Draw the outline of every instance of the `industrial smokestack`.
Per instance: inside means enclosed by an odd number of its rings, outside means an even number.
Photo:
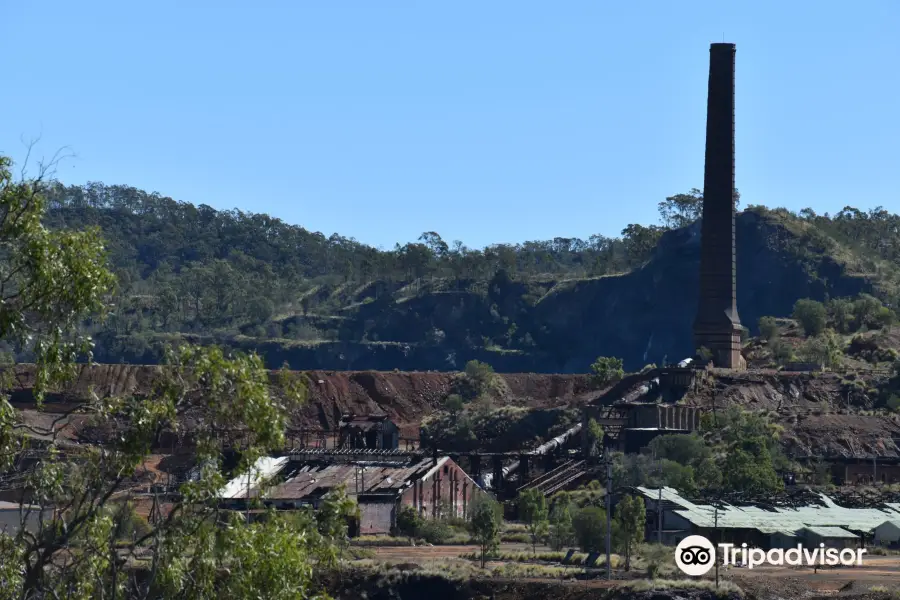
[[[713,43],[710,48],[703,209],[701,231],[700,295],[694,327],[695,346],[698,350],[703,347],[711,351],[715,366],[738,369],[746,367],[741,352],[741,327],[736,304],[735,191],[735,65],[736,45],[728,43]]]

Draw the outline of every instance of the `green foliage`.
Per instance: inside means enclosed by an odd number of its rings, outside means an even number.
[[[354,499],[348,496],[343,486],[337,486],[324,497],[315,514],[316,525],[319,533],[331,546],[341,552],[349,545],[348,531],[349,519],[359,518],[359,509]]]
[[[710,456],[700,461],[694,470],[694,476],[695,484],[698,489],[718,489],[722,484],[723,475],[721,470],[714,458]]]
[[[659,436],[650,443],[651,454],[611,454],[615,486],[668,486],[689,494],[721,489],[732,490],[776,491],[782,488],[782,481],[777,475],[777,469],[786,468],[790,463],[780,449],[781,428],[771,422],[766,414],[743,411],[735,407],[718,414],[718,419],[708,414],[702,421],[703,438],[696,434]]]
[[[226,354],[220,349],[183,346],[167,352],[168,366],[155,389],[145,396],[94,397],[71,410],[86,415],[87,425],[107,436],[103,449],[85,444],[64,453],[59,428],[34,425],[26,429],[41,442],[32,445],[5,393],[0,399],[0,477],[22,481],[22,496],[41,506],[55,506],[37,522],[37,532],[21,525],[16,537],[0,536],[0,575],[3,597],[92,599],[109,597],[218,598],[227,589],[229,598],[305,598],[312,594],[311,563],[322,561],[331,545],[310,522],[300,532],[275,518],[251,526],[232,520],[220,528],[221,516],[214,503],[226,479],[220,467],[218,433],[240,427],[248,444],[232,477],[247,473],[254,461],[270,448],[283,445],[287,411],[302,399],[302,386],[285,373],[280,397],[271,396],[269,375],[258,355]],[[44,229],[46,185],[40,180],[13,182],[8,159],[0,158],[0,274],[7,283],[0,307],[0,340],[30,352],[37,365],[37,395],[72,376],[77,356],[90,357],[90,340],[80,335],[80,327],[86,320],[101,321],[114,281],[106,266],[104,248],[96,229],[83,232]],[[182,484],[166,517],[154,505],[149,523],[136,516],[131,506],[135,493],[131,479],[147,458],[160,431],[177,428],[188,414],[194,416],[190,433],[200,469],[197,478]],[[121,569],[122,561],[134,561],[138,550],[153,568],[136,580]],[[18,457],[27,444],[33,450],[28,471],[20,473]],[[77,560],[59,560],[64,554]]]
[[[896,412],[900,412],[900,397],[896,394],[891,394],[888,399],[886,404],[888,408],[892,411]]]
[[[471,360],[466,364],[464,372],[455,380],[455,386],[462,399],[470,401],[482,398],[489,398],[498,396],[502,391],[503,381],[489,364],[476,360]]]
[[[803,345],[799,348],[797,352],[802,361],[817,363],[827,367],[834,367],[838,366],[843,355],[843,342],[834,331],[829,329],[804,341]]]
[[[639,553],[646,563],[647,574],[650,579],[654,579],[664,565],[668,565],[674,563],[674,558],[672,548],[658,543],[644,544],[639,548]]]
[[[695,491],[696,487],[694,476],[694,471],[692,465],[683,465],[671,460],[664,459],[660,461],[661,475],[661,483],[687,493],[691,493]]]
[[[411,506],[404,506],[397,515],[396,526],[399,533],[406,536],[411,537],[415,536],[419,530],[422,520],[417,510]]]
[[[830,466],[824,460],[818,459],[812,464],[812,481],[817,485],[829,485],[833,483],[833,479]]]
[[[444,401],[444,409],[448,411],[451,415],[455,415],[462,411],[465,405],[463,398],[457,394],[450,394]]]
[[[454,534],[454,531],[446,520],[441,518],[429,519],[421,519],[421,521],[416,531],[417,537],[424,539],[426,542],[437,545],[446,543]]]
[[[531,488],[520,492],[518,499],[518,504],[519,518],[526,524],[534,552],[536,553],[536,545],[539,539],[541,539],[547,534],[549,525],[548,518],[548,508],[546,499],[542,492],[535,488]]]
[[[554,496],[552,506],[549,517],[550,525],[550,546],[555,550],[560,550],[571,545],[574,541],[574,528],[572,511],[573,511],[572,501],[567,493],[563,492]]]
[[[473,499],[471,511],[471,524],[472,536],[481,549],[481,566],[484,568],[488,554],[498,549],[502,525],[502,508],[493,498],[484,493],[480,493]]]
[[[57,571],[46,569],[60,547],[117,548],[127,557],[140,549],[160,565],[149,583],[156,597],[211,597],[227,584],[231,597],[302,597],[311,587],[309,556],[322,564],[334,555],[335,545],[346,539],[346,523],[334,517],[346,513],[347,500],[339,493],[324,502],[315,519],[288,529],[279,522],[233,526],[222,533],[213,526],[220,518],[213,502],[226,480],[218,462],[217,432],[242,426],[249,444],[233,477],[247,472],[255,460],[270,448],[282,446],[287,411],[302,395],[302,385],[283,372],[282,397],[271,396],[269,375],[258,356],[227,356],[218,348],[181,347],[169,352],[170,369],[150,396],[97,399],[88,404],[93,425],[111,433],[103,451],[87,446],[77,455],[61,460],[54,440],[39,460],[24,492],[37,503],[68,507],[45,518],[39,537],[20,537],[1,561],[17,560],[24,575],[16,585],[26,595],[76,588],[93,597],[102,590],[120,589],[138,584],[118,575],[116,561],[101,553],[79,567]],[[127,503],[135,492],[119,474],[134,472],[149,454],[158,431],[200,411],[205,418],[191,427],[201,468],[197,479],[183,483],[168,518],[154,517],[148,524],[136,523]],[[265,570],[291,567],[292,572],[266,578]],[[292,586],[290,592],[269,587],[271,581]],[[224,575],[223,566],[241,564]],[[124,503],[110,504],[113,497]]]
[[[21,350],[28,351],[38,367],[35,384],[36,395],[40,401],[45,390],[55,382],[71,374],[71,365],[78,355],[90,357],[93,346],[90,338],[81,335],[80,326],[87,317],[103,318],[107,296],[114,288],[116,281],[106,266],[106,252],[97,227],[88,227],[82,231],[46,229],[42,223],[47,206],[46,194],[49,186],[42,176],[29,180],[15,180],[12,175],[12,161],[0,155],[0,277],[3,283],[0,293],[0,340]]]
[[[265,520],[248,525],[235,518],[229,520],[225,527],[201,527],[191,532],[190,546],[183,549],[171,546],[158,566],[160,571],[150,597],[165,598],[191,598],[212,600],[223,597],[249,600],[259,598],[270,598],[274,600],[301,600],[314,594],[312,565],[320,558],[321,538],[301,531],[273,513]]]
[[[770,316],[764,316],[759,319],[758,325],[761,337],[766,340],[771,340],[777,336],[778,332],[778,327],[775,318]]]
[[[708,363],[714,359],[713,352],[704,346],[701,346],[697,351],[697,357],[701,363]]]
[[[790,344],[777,337],[769,340],[769,348],[776,363],[780,364],[784,364],[793,360],[794,358],[794,351]]]
[[[589,506],[583,508],[576,512],[573,521],[573,525],[576,539],[580,549],[585,552],[598,552],[605,551],[606,545],[606,513],[603,509],[593,506]]]
[[[621,233],[625,253],[631,263],[635,265],[639,265],[649,259],[657,245],[665,229],[655,225],[645,226],[637,224],[629,224]]]
[[[719,432],[726,456],[722,468],[722,478],[723,486],[726,490],[745,491],[756,493],[777,492],[783,488],[783,482],[776,472],[776,462],[783,464],[787,462],[779,447],[780,428],[772,423],[765,414],[732,408],[723,415],[722,426]]]
[[[757,452],[751,452],[740,447],[732,449],[725,460],[723,471],[723,486],[727,489],[733,491],[740,491],[755,494],[780,491],[784,486],[773,467],[771,458],[766,448],[759,448]]]
[[[626,495],[619,502],[616,508],[615,518],[618,525],[618,538],[619,546],[624,550],[625,558],[625,570],[630,569],[632,554],[636,546],[643,541],[645,532],[646,518],[645,504],[642,498],[634,496]]]
[[[702,437],[696,434],[675,434],[673,435],[662,435],[653,439],[648,446],[654,456],[674,461],[683,465],[688,465],[700,462],[710,455],[710,451]]]
[[[111,536],[118,541],[132,541],[136,539],[141,538],[149,533],[151,529],[146,519],[137,514],[132,503],[128,502],[123,502],[112,505],[108,505],[104,507],[104,511],[111,520],[112,527]]]
[[[825,330],[827,323],[827,312],[824,305],[820,302],[809,299],[800,299],[795,303],[792,315],[799,323],[807,336],[815,336],[821,334]]]
[[[621,359],[613,357],[598,357],[591,366],[591,371],[592,381],[599,386],[606,386],[619,380],[624,376],[623,363]]]
[[[687,226],[701,218],[702,214],[703,197],[702,190],[693,187],[687,194],[678,194],[668,197],[663,201],[659,202],[658,207],[661,219],[666,226],[672,228],[679,228]]]
[[[829,300],[826,306],[827,310],[831,317],[835,329],[839,332],[845,334],[851,333],[857,329],[856,320],[854,313],[852,300],[845,298],[834,298]]]
[[[590,418],[588,422],[587,433],[587,438],[588,450],[591,455],[595,455],[601,452],[604,439],[605,433],[601,425],[594,418]]]
[[[478,401],[466,405],[464,410],[454,415],[446,412],[433,413],[424,419],[420,429],[420,443],[426,447],[447,448],[462,452],[478,449],[501,452],[520,449],[526,440],[531,440],[534,444],[563,432],[577,422],[580,415],[577,410],[565,408],[542,410],[530,410],[508,406],[497,409],[481,408]]]

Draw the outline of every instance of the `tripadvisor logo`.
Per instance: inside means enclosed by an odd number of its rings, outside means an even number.
[[[722,558],[721,564],[725,566],[740,563],[750,569],[761,565],[784,566],[849,566],[862,564],[862,554],[867,553],[865,549],[839,548],[826,548],[823,543],[811,549],[799,545],[786,549],[773,549],[766,551],[760,548],[751,548],[745,543],[739,546],[729,543],[718,544],[718,552]],[[680,570],[690,576],[700,576],[706,574],[716,563],[717,548],[708,539],[702,536],[695,535],[684,538],[675,549],[675,562]]]

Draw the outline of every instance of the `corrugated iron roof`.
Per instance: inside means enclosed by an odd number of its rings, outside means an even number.
[[[5,511],[19,511],[20,509],[24,511],[30,511],[39,510],[40,507],[36,505],[26,504],[23,505],[18,503],[5,501],[0,501],[0,510]]]
[[[900,519],[890,519],[892,520],[888,520],[883,523],[878,526],[880,527],[886,525],[890,525],[898,529],[900,529]]]
[[[900,518],[900,511],[886,505],[881,508],[848,508],[839,506],[827,496],[820,494],[822,505],[813,505],[794,508],[725,505],[717,510],[712,506],[695,504],[683,498],[673,488],[662,488],[663,500],[682,507],[672,511],[698,527],[709,528],[757,529],[765,533],[780,531],[794,531],[806,527],[839,527],[854,531],[869,532],[887,520]],[[657,500],[659,491],[655,489],[638,487],[638,491],[649,500]]]
[[[282,481],[265,490],[264,497],[269,499],[294,500],[317,498],[342,485],[352,494],[397,494],[408,488],[412,483],[431,476],[433,472],[450,462],[450,457],[440,457],[436,464],[432,458],[419,459],[412,463],[403,464],[369,461],[335,464],[330,464],[319,461],[290,461],[286,457],[275,462],[270,459],[267,477],[258,478],[257,485],[251,484],[249,492],[251,497],[259,495],[259,487],[263,480],[271,480],[277,475]],[[245,499],[248,493],[246,476],[230,481],[226,489],[231,495],[222,494],[222,498]],[[477,484],[466,476],[472,485]]]
[[[839,527],[834,527],[821,526],[817,527],[805,527],[800,530],[803,531],[808,531],[813,533],[822,538],[835,538],[858,539],[859,536]]]

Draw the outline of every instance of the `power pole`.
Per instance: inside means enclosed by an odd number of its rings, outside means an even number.
[[[657,516],[658,540],[658,544],[662,545],[662,488],[661,485],[658,491]]]
[[[657,483],[658,487],[657,517],[657,524],[658,544],[662,544],[662,479],[661,460],[657,458],[657,464],[659,479]]]
[[[251,482],[253,470],[253,466],[252,464],[247,474],[247,486],[246,490],[245,511],[245,518],[248,525],[250,524],[250,504]]]
[[[717,548],[720,541],[720,537],[718,527],[718,502],[714,506],[714,528]],[[718,557],[714,557],[715,565],[715,583],[717,589],[719,586],[719,562]]]
[[[609,460],[608,453],[604,453],[605,455],[607,481],[606,492],[606,515],[607,519],[606,528],[606,572],[607,580],[611,580],[611,504],[612,478],[611,463]]]

